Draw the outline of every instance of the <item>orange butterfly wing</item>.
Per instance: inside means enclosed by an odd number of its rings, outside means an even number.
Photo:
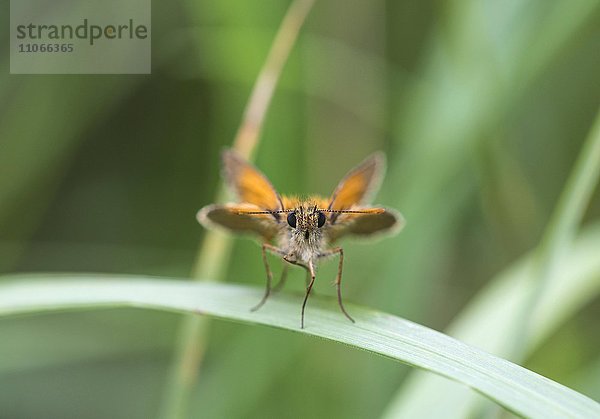
[[[394,233],[400,230],[404,224],[404,220],[401,214],[394,210],[384,208],[366,207],[361,205],[368,203],[379,187],[385,167],[385,156],[379,152],[370,156],[349,172],[340,182],[332,195],[328,209],[335,210],[351,210],[364,211],[364,213],[343,213],[339,214],[333,213],[330,217],[330,238],[332,242],[348,234],[365,237],[385,232]]]
[[[281,198],[264,174],[232,150],[225,150],[222,156],[224,175],[227,183],[236,193],[240,202],[252,204],[257,206],[263,210],[279,210],[283,209]]]
[[[349,209],[353,206],[367,202],[376,191],[379,186],[385,165],[385,158],[383,153],[375,153],[366,159],[356,167],[346,174],[344,178],[339,183],[332,195],[328,209],[337,210]]]

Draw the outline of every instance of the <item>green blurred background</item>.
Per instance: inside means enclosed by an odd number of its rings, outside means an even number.
[[[584,0],[491,1],[317,0],[286,66],[265,123],[256,161],[281,193],[320,193],[328,196],[341,176],[373,150],[386,151],[389,171],[376,202],[399,209],[409,221],[399,236],[374,243],[345,243],[344,291],[346,300],[399,315],[442,331],[480,289],[538,243],[597,111],[600,97],[600,2]],[[0,272],[87,271],[189,277],[204,231],[195,219],[196,210],[213,201],[219,182],[219,153],[234,138],[248,97],[289,1],[186,0],[152,3],[153,75],[73,76],[9,76],[8,31],[1,31],[3,50],[0,77]],[[164,391],[180,316],[130,309],[0,319],[0,418],[154,418]],[[192,401],[192,417],[378,417],[411,370],[392,361],[292,333],[215,321],[210,329],[208,349]],[[599,400],[600,300],[597,291],[527,359],[525,366]],[[263,287],[264,276],[259,247],[250,240],[236,240],[226,280]],[[315,289],[320,296],[333,295],[334,262],[321,267]],[[596,192],[584,219],[583,228],[599,222],[600,193]],[[301,293],[303,272],[292,270],[287,290]],[[1,25],[8,28],[9,0],[0,0]]]

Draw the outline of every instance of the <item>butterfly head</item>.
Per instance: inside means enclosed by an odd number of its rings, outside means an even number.
[[[310,242],[320,239],[323,235],[322,229],[326,224],[327,218],[324,212],[315,205],[305,204],[307,205],[301,205],[291,211],[287,215],[286,220],[293,238]]]

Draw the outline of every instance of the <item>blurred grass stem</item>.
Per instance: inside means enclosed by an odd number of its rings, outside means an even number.
[[[279,28],[268,55],[255,83],[244,113],[243,118],[233,143],[233,147],[238,153],[246,158],[251,159],[257,146],[262,126],[283,68],[296,41],[300,30],[309,12],[314,4],[314,0],[295,0],[290,6]],[[161,418],[185,418],[190,395],[196,381],[207,343],[208,318],[188,315],[182,322],[171,372],[166,388],[161,413]],[[194,279],[199,280],[222,281],[231,253],[232,244],[231,239],[220,232],[208,231],[200,247],[192,273]],[[220,185],[216,200],[223,201],[225,194],[224,185]]]

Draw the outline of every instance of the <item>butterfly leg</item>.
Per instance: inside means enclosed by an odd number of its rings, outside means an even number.
[[[291,264],[303,267],[306,271],[306,285],[307,289],[305,297],[303,302],[301,314],[301,328],[304,328],[304,314],[305,308],[308,298],[313,286],[315,279],[315,272],[314,265],[311,260],[308,264],[298,262],[290,257],[290,255],[285,255],[287,256],[283,256],[283,260]]]
[[[266,280],[266,286],[265,293],[263,297],[259,303],[250,310],[255,311],[262,307],[268,298],[271,292],[272,274],[267,258],[267,250],[280,255],[285,254],[282,250],[278,248],[267,243],[262,243],[262,256],[265,267],[267,277]]]
[[[277,292],[281,290],[286,282],[289,266],[287,263],[284,263],[279,282],[277,284],[273,289],[273,292]]]
[[[302,305],[301,318],[301,327],[303,330],[304,326],[304,316],[305,308],[307,301],[315,280],[315,272],[313,264],[311,260],[308,264],[308,268],[307,270],[309,273],[311,278],[309,284],[308,283],[306,294]]]
[[[342,301],[341,288],[342,271],[343,267],[343,260],[344,258],[343,249],[340,247],[329,250],[328,252],[327,252],[320,255],[321,258],[326,257],[332,256],[339,253],[339,260],[338,271],[335,283],[337,291],[338,303],[340,308],[343,313],[351,322],[355,323],[354,319],[351,317],[345,309]]]
[[[305,283],[306,287],[308,287],[311,279],[311,276],[310,271],[307,265],[303,263],[300,263],[294,260],[288,255],[283,257],[283,260],[290,264],[298,266],[300,266],[306,270]],[[312,291],[313,295],[316,295],[316,291]],[[281,287],[279,283],[276,287],[277,288]],[[283,271],[282,273],[282,278],[283,276]],[[287,272],[286,270],[286,274],[287,276]]]

